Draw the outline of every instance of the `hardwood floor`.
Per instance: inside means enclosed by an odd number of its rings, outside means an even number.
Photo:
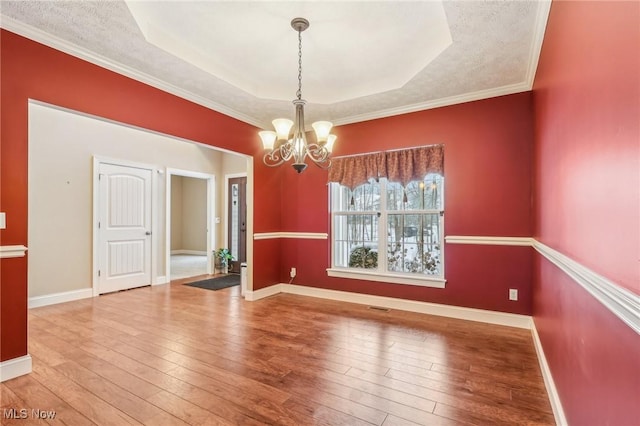
[[[239,287],[213,291],[184,286],[177,281],[165,286],[149,287],[29,310],[29,352],[33,358],[33,373],[1,384],[2,424],[124,425],[129,424],[170,425],[276,424],[281,425],[444,425],[465,424],[490,425],[555,424],[529,331],[398,311],[383,312],[358,305],[290,295],[279,295],[255,302],[247,302],[239,296]],[[10,409],[27,409],[29,421],[7,418]],[[36,419],[33,409],[55,413],[55,419]]]

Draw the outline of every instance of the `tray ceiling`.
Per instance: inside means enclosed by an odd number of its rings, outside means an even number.
[[[549,9],[548,1],[360,1],[232,1],[99,1],[4,1],[0,3],[0,25],[4,28],[193,101],[259,127],[268,128],[273,117],[292,117],[294,108],[291,104],[297,88],[297,34],[290,26],[291,19],[300,16],[310,20],[310,28],[302,33],[303,53],[303,98],[307,100],[306,117],[309,122],[324,118],[343,124],[524,91],[531,89]]]

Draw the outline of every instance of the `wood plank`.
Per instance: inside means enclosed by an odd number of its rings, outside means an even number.
[[[296,358],[290,360],[294,366],[294,370],[298,375],[306,376],[308,380],[319,379],[326,382],[322,384],[322,388],[326,389],[335,394],[339,395],[345,393],[341,388],[346,387],[352,390],[347,392],[352,395],[368,394],[368,396],[360,399],[369,399],[373,403],[372,407],[378,408],[386,403],[385,401],[378,402],[373,398],[378,397],[383,398],[389,402],[393,402],[425,412],[432,413],[436,402],[407,393],[392,389],[364,380],[360,380],[350,376],[323,369],[320,366],[304,365],[299,364]],[[286,362],[286,360],[276,358],[272,358],[272,362]],[[335,389],[334,385],[341,386]]]
[[[58,396],[53,393],[36,380],[32,375],[20,377],[14,380],[9,381],[7,385],[13,392],[23,400],[28,401],[37,401],[36,405],[32,405],[28,408],[30,411],[34,409],[54,414],[50,423],[62,423],[70,426],[77,425],[82,426],[96,424],[73,408]],[[30,416],[29,421],[33,421],[33,416]]]
[[[81,383],[83,388],[95,395],[104,401],[142,423],[157,423],[177,425],[185,423],[132,393],[104,379],[97,374],[73,361],[69,361],[54,368],[56,371],[60,372],[70,379],[77,383]]]
[[[4,406],[37,407],[43,403],[57,411],[59,424],[124,424],[259,425],[381,425],[392,426],[472,424],[550,424],[554,422],[529,331],[400,311],[378,312],[361,305],[283,294],[255,302],[246,302],[237,292],[200,290],[177,283],[143,288],[29,310],[29,351],[33,357],[34,373],[0,384]],[[9,424],[25,424],[16,419],[6,419]],[[35,418],[33,424],[48,424]]]
[[[36,380],[55,394],[63,398],[65,402],[89,419],[93,422],[102,425],[111,425],[115,426],[124,425],[139,425],[140,423],[117,408],[111,405],[95,395],[82,386],[76,383],[61,373],[58,372],[51,367],[47,367],[44,363],[34,357],[33,360],[33,375]],[[31,404],[37,404],[34,400]]]

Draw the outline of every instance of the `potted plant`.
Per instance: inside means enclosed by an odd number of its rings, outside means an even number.
[[[226,274],[228,271],[229,261],[234,260],[234,258],[229,249],[225,248],[220,248],[214,251],[214,258],[215,268]]]

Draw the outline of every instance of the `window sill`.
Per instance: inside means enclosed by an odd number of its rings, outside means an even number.
[[[402,274],[393,274],[391,273],[383,274],[375,272],[362,271],[343,268],[330,268],[326,270],[328,276],[333,277],[364,280],[409,285],[426,287],[441,288],[445,288],[446,280],[442,278],[414,277]]]

